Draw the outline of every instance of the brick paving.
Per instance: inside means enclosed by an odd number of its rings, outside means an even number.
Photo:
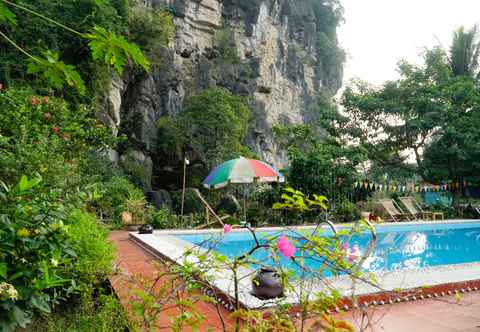
[[[376,307],[367,311],[370,315],[373,326],[366,329],[366,331],[378,332],[382,331],[395,332],[456,332],[460,331],[469,332],[480,332],[480,291],[463,294],[458,302],[455,296],[448,296],[435,299],[421,300]],[[361,325],[362,318],[360,312],[356,311],[352,311],[343,315],[344,318],[352,323],[358,330]],[[364,322],[363,327],[367,326]]]
[[[132,289],[139,287],[131,277],[133,275],[141,275],[148,280],[154,280],[158,274],[158,259],[148,253],[129,239],[128,232],[124,231],[112,231],[109,238],[115,246],[117,250],[117,255],[116,264],[118,272],[110,279],[113,287],[123,306],[129,311],[133,298]],[[208,327],[212,331],[224,331],[219,314],[223,317],[224,322],[227,331],[233,331],[233,326],[234,320],[229,317],[229,313],[224,308],[218,308],[212,304],[203,302],[197,302],[194,307],[207,319],[200,331],[207,331]],[[174,310],[170,310],[158,317],[157,324],[159,331],[169,331],[169,328],[161,328],[170,326],[169,314],[174,314]],[[186,329],[185,331],[191,331]]]
[[[370,319],[362,319],[362,311],[351,311],[336,315],[349,321],[359,330],[364,326],[364,331],[379,332],[456,332],[460,331],[469,332],[480,332],[480,292],[463,293],[461,301],[457,301],[456,296],[448,296],[435,299],[428,299],[374,307],[365,311]],[[129,310],[132,299],[132,289],[138,286],[127,276],[138,273],[148,279],[153,279],[157,273],[157,259],[141,248],[129,239],[127,231],[115,231],[110,234],[110,239],[117,249],[117,258],[116,262],[119,272],[111,278],[112,285],[124,306]],[[205,332],[209,328],[213,331],[224,331],[220,316],[222,315],[226,331],[233,331],[233,320],[225,309],[217,307],[209,303],[201,302],[196,304],[197,310],[207,318],[200,330]],[[169,326],[168,313],[174,313],[170,311],[159,317],[158,326]],[[170,329],[159,329],[159,331],[167,331]]]

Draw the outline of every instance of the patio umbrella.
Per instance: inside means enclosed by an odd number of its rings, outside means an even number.
[[[224,187],[230,183],[238,183],[267,182],[284,182],[284,176],[271,166],[264,162],[258,160],[239,157],[240,158],[230,160],[223,163],[214,168],[208,176],[203,180],[203,185],[208,188],[220,188]]]
[[[270,165],[259,160],[249,159],[240,156],[239,158],[230,160],[223,163],[214,168],[208,176],[203,180],[203,185],[208,188],[220,188],[224,187],[230,183],[245,184],[256,182],[284,182],[285,180],[284,176]],[[246,225],[246,194],[244,194],[243,204],[244,216],[244,221]]]

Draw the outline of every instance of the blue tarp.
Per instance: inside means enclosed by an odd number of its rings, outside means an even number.
[[[423,193],[424,203],[428,206],[439,204],[446,206],[451,206],[452,202],[452,198],[450,193],[449,192],[441,191],[428,191]]]

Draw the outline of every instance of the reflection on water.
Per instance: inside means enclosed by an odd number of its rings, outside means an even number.
[[[371,256],[364,261],[363,268],[368,271],[376,272],[406,269],[415,269],[432,266],[466,263],[480,261],[480,225],[476,224],[470,227],[445,229],[429,229],[421,230],[415,229],[420,227],[400,227],[398,231],[379,232],[376,247]],[[234,257],[242,254],[252,247],[253,240],[243,235],[239,237],[225,237],[214,249],[230,257]],[[358,245],[362,253],[367,250],[371,236],[366,233],[353,237],[349,242],[350,247]],[[309,268],[315,270],[323,263],[321,257],[316,257],[305,260],[305,265]],[[268,256],[268,251],[256,252],[254,256],[265,265],[274,265]],[[281,263],[284,268],[290,268],[296,270],[300,274],[299,268],[287,260],[281,258]],[[199,245],[199,240],[186,239]],[[332,275],[326,271],[325,275]]]
[[[369,271],[387,271],[406,269],[415,269],[432,266],[466,263],[471,262],[480,261],[480,229],[477,228],[473,229],[455,229],[437,230],[392,232],[379,234],[376,248],[371,257],[367,259],[363,267]],[[368,241],[363,235],[356,239],[361,246],[365,249]]]

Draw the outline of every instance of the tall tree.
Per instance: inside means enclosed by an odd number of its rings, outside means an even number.
[[[474,25],[470,30],[466,31],[463,26],[454,31],[452,42],[449,52],[449,64],[454,75],[461,76],[469,76],[477,80],[478,80],[480,72],[479,71],[479,67],[480,47],[478,26]]]
[[[422,160],[422,151],[429,138],[438,130],[450,104],[445,102],[443,94],[452,75],[446,61],[446,55],[439,47],[424,53],[424,65],[413,65],[404,61],[400,62],[398,68],[400,79],[386,83],[380,88],[374,87],[364,82],[356,82],[345,90],[341,102],[348,116],[348,120],[343,126],[342,131],[351,141],[363,146],[368,153],[370,160],[379,165],[386,168],[398,167],[407,162],[408,155],[405,151],[413,152],[420,173],[424,178]]]
[[[435,182],[450,180],[461,183],[467,180],[480,180],[478,173],[478,146],[477,142],[480,137],[479,115],[480,109],[480,93],[476,80],[470,75],[456,75],[450,65],[449,56],[440,47],[426,52],[423,65],[413,65],[402,61],[399,66],[400,79],[388,82],[379,88],[374,88],[364,83],[359,83],[348,88],[343,96],[342,103],[349,115],[347,124],[344,128],[344,134],[348,135],[367,150],[371,161],[380,166],[401,165],[405,163],[405,151],[413,151],[417,164],[417,171],[424,180]]]

